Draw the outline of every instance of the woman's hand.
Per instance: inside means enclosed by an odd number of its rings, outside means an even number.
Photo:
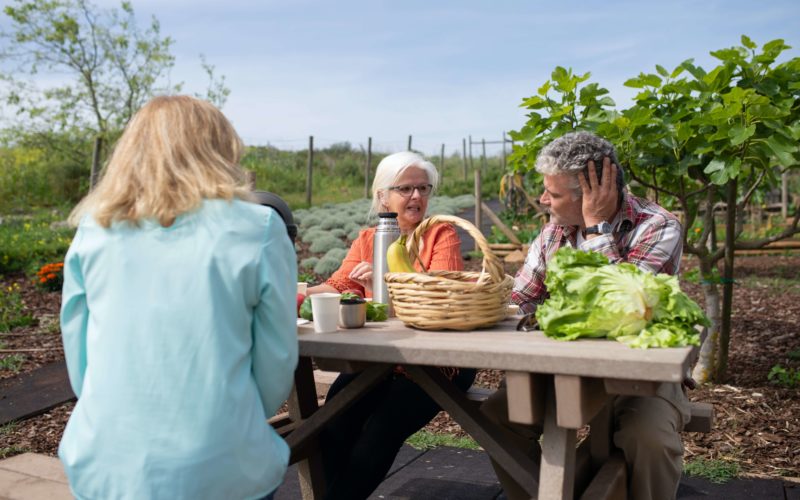
[[[353,268],[348,277],[352,280],[363,286],[365,290],[371,293],[372,287],[373,268],[371,263],[364,261],[362,261]]]

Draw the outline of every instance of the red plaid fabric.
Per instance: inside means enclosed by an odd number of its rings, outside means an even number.
[[[674,274],[678,273],[682,250],[682,230],[678,218],[658,205],[647,200],[626,194],[622,208],[615,221],[613,235],[601,235],[581,243],[580,249],[600,252],[607,256],[612,263],[629,262],[648,272]],[[531,313],[549,296],[544,283],[547,263],[559,248],[566,246],[576,248],[578,227],[546,224],[540,234],[533,242],[523,265],[516,275],[511,297],[512,303],[518,304],[522,313]]]

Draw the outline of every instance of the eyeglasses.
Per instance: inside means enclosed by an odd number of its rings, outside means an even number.
[[[387,189],[394,191],[398,193],[403,197],[407,198],[413,195],[414,190],[417,190],[422,197],[426,197],[430,195],[432,190],[432,184],[423,184],[419,185],[408,185],[392,186]]]

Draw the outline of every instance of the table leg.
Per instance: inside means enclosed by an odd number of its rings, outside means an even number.
[[[422,366],[406,366],[407,371],[413,381],[417,384],[429,395],[467,432],[482,446],[528,494],[534,497],[538,487],[536,480],[537,464],[520,449],[514,442],[520,438],[494,424],[473,405],[466,398],[453,384],[442,375],[438,368]]]
[[[612,417],[613,399],[610,399],[607,403],[590,422],[590,427],[589,442],[592,467],[596,472],[607,459],[610,455],[613,448],[613,421]]]
[[[300,357],[295,373],[295,383],[288,401],[288,409],[290,418],[295,422],[301,422],[317,411],[318,407],[311,357]],[[318,499],[323,498],[325,487],[321,454],[316,451],[317,444],[314,444],[310,454],[297,464],[301,492],[303,500]]]
[[[542,459],[540,469],[539,492],[538,500],[573,500],[574,490],[577,430],[559,427],[557,423],[557,412],[554,387],[550,385],[547,390],[547,396],[545,408],[544,427],[542,445]]]

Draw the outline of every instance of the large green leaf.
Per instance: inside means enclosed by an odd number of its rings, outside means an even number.
[[[743,53],[743,49],[738,48],[734,47],[735,48],[723,49],[719,50],[710,52],[710,55],[725,62],[730,62],[738,64],[743,62],[747,55],[746,53]]]
[[[750,49],[754,49],[758,47],[757,46],[750,38],[745,35],[741,35],[741,44]]]
[[[731,140],[731,145],[735,146],[741,144],[751,137],[752,137],[756,130],[756,125],[754,124],[749,126],[735,125],[728,131],[728,136]]]
[[[794,143],[790,142],[778,135],[771,135],[766,141],[766,143],[769,148],[774,154],[778,161],[782,166],[788,167],[796,164],[797,162],[793,154],[798,151],[798,147]]]

